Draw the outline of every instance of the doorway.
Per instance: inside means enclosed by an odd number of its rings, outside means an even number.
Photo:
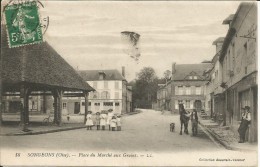
[[[80,110],[80,102],[75,102],[74,105],[74,114],[79,114]]]

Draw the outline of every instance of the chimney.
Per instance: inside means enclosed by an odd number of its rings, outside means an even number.
[[[125,77],[125,68],[126,67],[122,66],[122,76]]]
[[[171,79],[172,81],[174,77],[173,77],[176,71],[175,64],[176,66],[176,62],[173,62],[172,65],[172,74]]]
[[[218,53],[222,48],[223,43],[219,42],[221,43],[217,43],[216,46],[216,53]]]

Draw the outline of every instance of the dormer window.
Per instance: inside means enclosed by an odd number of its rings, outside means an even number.
[[[105,72],[99,72],[99,80],[104,80],[106,75]]]
[[[189,78],[188,76],[189,80],[197,80],[199,78],[196,76],[189,76]]]

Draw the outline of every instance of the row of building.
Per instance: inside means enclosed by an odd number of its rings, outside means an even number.
[[[117,70],[89,70],[79,71],[79,75],[83,78],[83,80],[96,90],[88,93],[88,110],[94,113],[99,112],[103,110],[113,109],[114,112],[120,114],[130,112],[132,111],[132,88],[126,84],[128,84],[125,78],[125,69],[126,68],[122,67],[122,74]],[[46,114],[53,113],[54,109],[54,99],[52,95],[41,95],[37,96],[29,96],[29,114]],[[64,115],[69,114],[85,114],[85,99],[82,97],[71,97],[73,96],[66,97],[65,95],[62,99],[62,112]],[[20,97],[17,92],[17,96],[15,95],[15,91],[9,96],[4,96],[3,101],[3,113],[20,113]],[[68,91],[64,94],[74,94],[75,91],[70,92]]]
[[[157,93],[157,104],[153,106],[160,110],[168,110],[174,112],[178,112],[178,103],[183,103],[186,109],[191,109],[196,108],[200,111],[203,110],[214,120],[219,123],[220,126],[230,126],[236,133],[241,120],[241,107],[250,106],[252,120],[247,138],[249,142],[257,142],[257,88],[258,90],[257,75],[258,68],[257,59],[257,7],[256,3],[252,2],[250,3],[241,3],[235,14],[229,16],[222,22],[230,27],[226,36],[216,39],[213,43],[216,47],[216,53],[210,62],[208,62],[197,64],[177,64],[173,63],[172,68],[172,76],[170,81],[162,85],[159,85],[159,89]]]

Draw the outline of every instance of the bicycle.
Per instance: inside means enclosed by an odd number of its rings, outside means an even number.
[[[51,114],[49,114],[48,117],[43,119],[42,124],[45,125],[52,125],[54,120],[53,119]]]

